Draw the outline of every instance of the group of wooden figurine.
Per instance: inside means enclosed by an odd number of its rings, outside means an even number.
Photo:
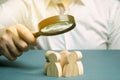
[[[45,67],[45,74],[48,76],[52,76],[61,77],[61,76],[65,77],[69,77],[78,76],[83,74],[83,65],[81,60],[82,58],[82,53],[79,51],[70,52],[66,50],[61,51],[60,53],[53,51],[47,51],[45,55],[46,60]]]

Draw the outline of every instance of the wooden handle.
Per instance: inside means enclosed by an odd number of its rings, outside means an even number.
[[[40,36],[41,35],[40,32],[36,32],[34,33],[33,34],[35,38],[36,38]]]

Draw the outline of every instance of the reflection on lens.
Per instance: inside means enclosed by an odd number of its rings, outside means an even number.
[[[52,24],[47,26],[42,29],[41,28],[41,32],[46,33],[54,33],[66,30],[67,29],[73,25],[73,23],[71,22],[60,22],[58,23]]]

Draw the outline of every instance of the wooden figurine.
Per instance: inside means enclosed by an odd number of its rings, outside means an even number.
[[[71,53],[72,54],[67,55],[67,61],[68,63],[64,65],[63,72],[63,76],[66,77],[71,77],[81,75],[83,74],[83,66],[81,61],[78,60],[82,59],[82,53],[79,51],[75,51]]]
[[[50,51],[46,53],[46,61],[47,59],[45,66],[45,72],[47,76],[54,76],[61,77],[62,75],[62,68],[60,64],[60,61],[61,57],[59,53],[52,51]]]
[[[62,70],[64,66],[67,62],[67,55],[71,53],[70,52],[66,50],[64,50],[60,52],[61,58],[60,63],[62,67]]]
[[[44,73],[47,74],[47,68],[49,64],[49,62],[48,58],[49,54],[54,53],[56,52],[53,51],[47,51],[45,55],[46,62],[45,65],[44,69]]]

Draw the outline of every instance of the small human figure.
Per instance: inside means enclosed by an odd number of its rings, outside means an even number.
[[[72,54],[67,55],[67,61],[68,63],[64,65],[63,72],[63,76],[66,77],[71,77],[81,75],[83,74],[83,66],[81,61],[78,60],[82,59],[82,53],[79,51],[75,51],[71,53]]]
[[[45,65],[44,69],[44,73],[47,74],[47,68],[49,64],[49,62],[48,58],[49,54],[54,53],[56,52],[53,51],[47,51],[45,55],[46,62]]]
[[[67,62],[67,55],[71,53],[67,50],[63,50],[60,52],[61,58],[60,63],[62,67],[62,70],[64,66]]]
[[[62,68],[60,64],[60,61],[61,57],[59,53],[53,51],[49,51],[48,53],[47,51],[46,57],[47,61],[45,69],[45,72],[47,76],[54,76],[61,77],[62,75]]]

